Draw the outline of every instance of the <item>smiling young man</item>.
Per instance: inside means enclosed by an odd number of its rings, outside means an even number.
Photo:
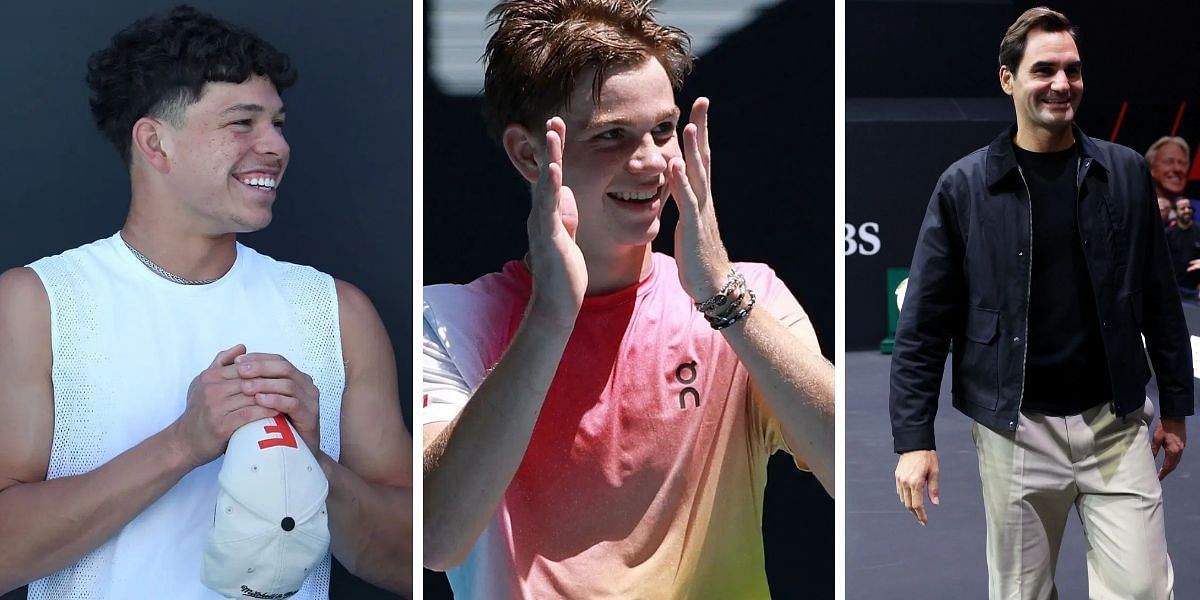
[[[1161,480],[1178,465],[1186,440],[1185,417],[1193,413],[1190,347],[1146,164],[1133,150],[1087,137],[1072,123],[1083,93],[1082,66],[1072,26],[1063,14],[1037,7],[1022,14],[1007,31],[1000,46],[1000,85],[1013,99],[1018,123],[990,144],[953,164],[939,179],[920,231],[892,361],[891,408],[894,445],[900,456],[896,470],[896,492],[921,524],[928,522],[924,494],[936,505],[940,500],[933,427],[945,359],[953,341],[954,406],[972,418],[986,513],[990,598],[1055,598],[1054,569],[1069,509],[1075,505],[1087,537],[1090,594],[1097,598],[1170,598],[1173,579],[1163,524]],[[1161,420],[1151,436],[1153,407],[1145,395],[1147,350],[1158,378]],[[1156,470],[1154,455],[1165,449],[1163,468]]]
[[[424,292],[424,564],[447,573],[457,598],[563,597],[730,598],[767,597],[760,519],[768,456],[782,448],[815,474],[826,490],[833,490],[833,368],[819,353],[811,325],[794,297],[764,264],[730,263],[720,239],[709,184],[708,99],[696,100],[679,140],[680,112],[673,96],[692,66],[686,33],[656,23],[647,3],[612,0],[504,1],[492,11],[496,29],[486,53],[485,112],[492,132],[532,191],[527,256],[465,286],[428,286]],[[680,208],[674,257],[652,253],[650,243],[660,232],[660,213],[670,201]]]
[[[29,598],[219,598],[201,583],[201,557],[216,505],[220,458],[232,433],[247,422],[284,414],[314,455],[329,484],[327,505],[332,554],[360,576],[403,593],[410,587],[411,520],[410,439],[403,423],[391,346],[370,301],[356,288],[308,267],[276,261],[237,243],[236,234],[266,228],[291,154],[282,132],[285,111],[279,93],[297,78],[287,56],[252,34],[185,6],[164,15],[141,20],[114,36],[111,46],[92,55],[88,70],[92,112],[101,131],[117,147],[131,174],[131,203],[126,223],[114,236],[5,272],[0,278],[0,460],[0,592],[29,583]],[[327,598],[330,560],[327,554],[298,589],[281,593],[294,598]]]

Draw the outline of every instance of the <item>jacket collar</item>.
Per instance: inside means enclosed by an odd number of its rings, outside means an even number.
[[[1016,159],[1012,140],[1016,133],[1017,125],[1014,123],[990,143],[987,150],[986,179],[989,188],[993,187],[1012,175],[1017,169],[1018,165]],[[1084,162],[1098,166],[1107,170],[1107,166],[1102,162],[1097,144],[1090,138],[1084,134],[1079,126],[1073,123],[1072,128],[1074,137],[1080,149],[1080,157]]]

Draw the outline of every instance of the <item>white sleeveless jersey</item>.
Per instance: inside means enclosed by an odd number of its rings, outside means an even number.
[[[241,343],[251,352],[279,353],[313,378],[320,391],[321,448],[335,460],[339,454],[339,411],[345,376],[341,350],[337,300],[333,278],[312,268],[276,261],[238,243],[236,262],[227,274],[212,284],[192,286],[175,284],[154,274],[129,251],[119,234],[28,265],[39,275],[50,300],[53,356],[54,434],[47,479],[67,477],[89,472],[170,425],[184,412],[189,384],[221,351]],[[175,600],[220,598],[200,582],[202,549],[213,518],[221,458],[192,471],[108,541],[72,566],[29,585],[29,600],[66,600],[168,598]],[[295,599],[328,598],[329,556],[309,576]]]

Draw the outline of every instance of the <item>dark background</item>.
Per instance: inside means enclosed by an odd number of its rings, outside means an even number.
[[[878,223],[878,250],[875,254],[848,253],[855,246],[846,243],[846,350],[876,349],[887,331],[885,273],[887,267],[909,267],[920,224],[936,179],[951,162],[990,142],[1015,119],[1011,99],[999,89],[997,53],[1004,32],[1020,13],[1042,2],[994,0],[922,2],[846,0],[846,222],[856,232],[866,223]],[[1200,5],[1180,0],[1146,3],[1070,1],[1044,3],[1066,15],[1079,30],[1078,44],[1083,64],[1085,91],[1077,121],[1088,135],[1145,151],[1157,138],[1171,133],[1179,117],[1177,132],[1194,147],[1200,143],[1200,103],[1196,102],[1200,72],[1200,38],[1193,27],[1200,20]],[[1194,162],[1188,196],[1200,194],[1200,173]]]
[[[291,56],[300,73],[299,82],[282,95],[289,115],[285,134],[293,152],[275,209],[275,220],[266,231],[241,237],[243,242],[278,259],[307,264],[357,285],[373,300],[396,345],[402,391],[411,378],[412,186],[412,30],[411,7],[402,2],[364,2],[358,7],[315,0],[197,0],[190,4],[255,32]],[[0,267],[18,266],[112,234],[122,225],[129,204],[128,174],[115,149],[102,138],[91,121],[84,78],[89,54],[107,45],[112,35],[138,18],[165,11],[178,3],[147,0],[108,0],[104,2],[6,2],[0,25],[0,168],[6,187],[0,198]],[[335,564],[333,598],[392,598],[356,580]],[[4,600],[24,597],[24,589],[3,596]],[[405,402],[405,417],[411,428],[411,402]]]
[[[987,588],[982,500],[975,453],[969,438],[970,420],[943,406],[938,416],[941,506],[932,508],[928,528],[919,527],[896,499],[893,476],[895,463],[887,419],[888,357],[879,355],[877,346],[886,333],[885,268],[909,266],[919,227],[937,178],[953,161],[991,141],[1014,121],[1013,102],[999,90],[997,52],[1003,33],[1021,12],[1040,3],[991,0],[925,2],[846,0],[846,221],[857,230],[870,221],[879,224],[879,252],[846,254],[846,443],[846,598],[855,600],[888,597],[937,598],[982,598]],[[1045,4],[1064,13],[1078,28],[1085,89],[1077,121],[1087,134],[1144,152],[1158,137],[1170,134],[1183,102],[1187,102],[1177,130],[1194,148],[1200,140],[1200,103],[1195,102],[1200,65],[1200,39],[1195,30],[1200,7],[1178,0],[1151,3],[1050,1]],[[1182,500],[1182,507],[1167,500],[1168,544],[1176,566],[1176,597],[1194,597],[1195,579],[1183,565],[1194,563],[1195,495],[1186,456],[1182,468],[1164,481],[1164,497]],[[1086,542],[1077,518],[1068,520],[1055,580],[1062,598],[1087,598]],[[942,398],[949,396],[950,375],[943,378]],[[1188,195],[1200,193],[1193,172]],[[1124,105],[1126,111],[1119,129],[1116,123]]]
[[[703,55],[676,101],[686,114],[694,98],[702,94],[711,98],[710,124],[715,176],[713,186],[721,233],[732,260],[768,262],[788,285],[811,317],[826,356],[832,357],[834,345],[834,226],[833,3],[809,3],[796,0],[774,6]],[[426,72],[424,87],[424,283],[466,283],[525,253],[525,225],[530,203],[528,187],[512,167],[503,151],[487,137],[477,97],[453,97],[442,92]],[[798,472],[788,457],[780,454],[770,460],[763,529],[768,577],[774,598],[832,598],[834,590],[834,504],[810,475]],[[668,202],[654,249],[671,254],[677,210]],[[425,571],[425,598],[444,598],[450,595],[444,575]],[[425,37],[426,65],[431,60],[429,34]]]

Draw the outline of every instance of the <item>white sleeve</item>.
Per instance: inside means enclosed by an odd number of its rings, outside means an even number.
[[[453,420],[466,404],[471,394],[469,387],[447,349],[445,330],[440,325],[427,302],[423,309],[422,395],[423,393],[420,421],[422,425]]]

